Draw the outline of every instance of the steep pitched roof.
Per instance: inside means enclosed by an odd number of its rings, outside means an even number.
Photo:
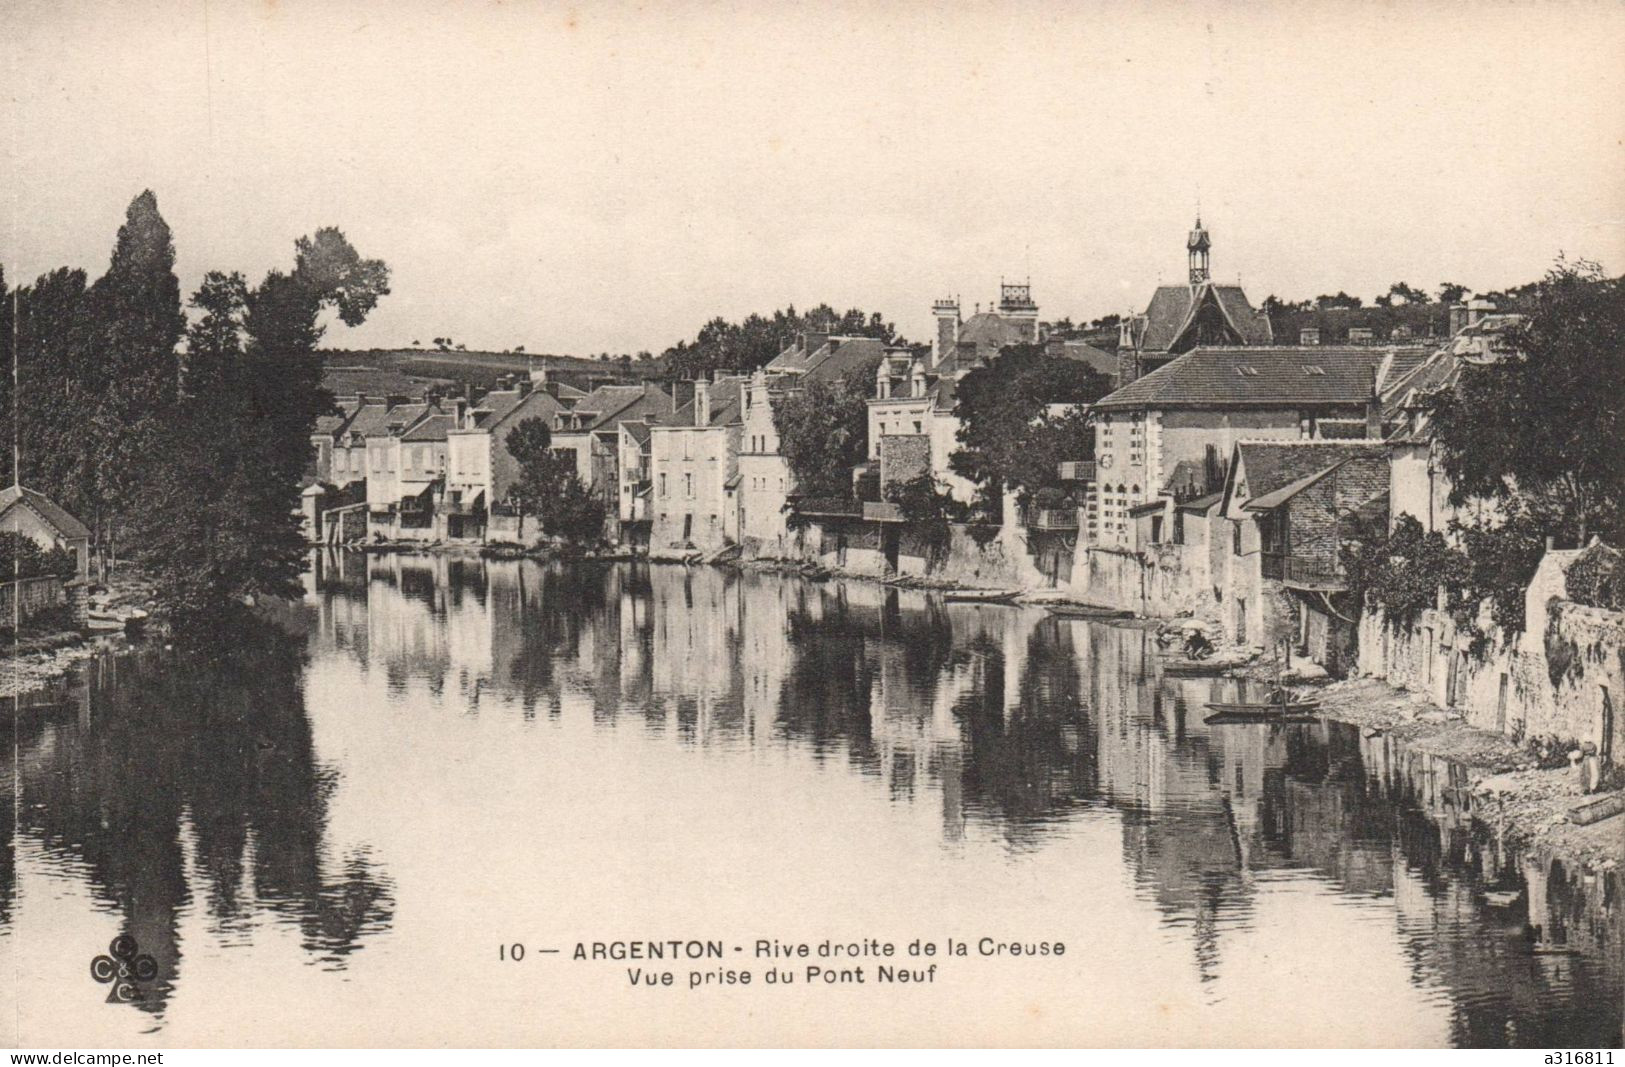
[[[10,487],[0,491],[0,517],[19,504],[24,504],[32,509],[46,522],[57,530],[66,539],[88,538],[91,532],[80,520],[40,492],[15,484]]]
[[[739,423],[742,415],[741,402],[742,393],[749,380],[741,376],[727,376],[713,381],[709,388],[710,419],[706,425],[715,427]],[[677,428],[694,427],[696,418],[695,401],[690,400],[670,413],[657,413],[647,416],[648,425],[652,428],[672,427]]]
[[[390,406],[386,402],[371,401],[362,403],[343,431],[363,438],[388,431]]]
[[[1144,314],[1145,323],[1139,346],[1144,351],[1167,351],[1178,341],[1190,324],[1202,303],[1211,294],[1228,323],[1245,345],[1263,345],[1272,343],[1273,335],[1268,317],[1252,307],[1241,287],[1222,285],[1207,282],[1196,286],[1182,285],[1158,286]]]
[[[435,412],[420,420],[402,435],[402,440],[406,442],[428,442],[445,441],[449,430],[455,427],[455,421],[450,414]]]
[[[1003,315],[995,311],[976,313],[962,323],[959,330],[958,339],[960,345],[974,344],[977,358],[986,359],[997,354],[1005,347],[1029,342],[1028,327],[1022,324],[1031,320],[1021,320]]]
[[[667,414],[674,410],[673,397],[653,384],[646,383],[639,386],[626,386],[604,387],[617,390],[601,401],[599,414],[586,428],[591,431],[612,431],[620,425],[628,421]]]
[[[728,425],[742,420],[741,397],[743,388],[749,383],[747,378],[735,376],[729,376],[714,381],[711,386],[709,403],[711,411],[710,425],[716,426]]]
[[[1099,410],[1235,407],[1287,405],[1362,405],[1371,395],[1374,377],[1388,352],[1387,348],[1307,346],[1199,347],[1101,399],[1095,406]]]
[[[1285,503],[1300,492],[1317,483],[1342,465],[1340,461],[1297,479],[1267,493],[1251,497],[1244,506],[1246,510],[1271,510]]]
[[[1269,498],[1279,490],[1288,489],[1294,494],[1316,481],[1334,468],[1354,459],[1377,459],[1387,463],[1388,448],[1379,442],[1296,440],[1292,441],[1246,441],[1236,444],[1234,457],[1224,490],[1227,511],[1233,502],[1237,484],[1244,480],[1249,502]]]
[[[423,417],[435,410],[431,405],[424,403],[413,403],[394,406],[389,409],[382,421],[382,425],[365,433],[366,437],[398,435],[413,427]]]
[[[833,338],[808,361],[805,373],[805,380],[837,381],[843,378],[851,371],[862,366],[867,361],[883,357],[886,351],[885,343],[875,338],[860,337],[856,338]]]
[[[451,432],[491,431],[511,418],[519,416],[543,418],[551,427],[554,414],[561,408],[558,400],[544,390],[534,390],[522,396],[517,390],[494,390],[486,395],[470,413],[470,423]]]

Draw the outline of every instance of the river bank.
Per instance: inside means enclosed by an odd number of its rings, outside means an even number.
[[[1318,713],[1328,719],[1360,727],[1368,738],[1386,734],[1411,751],[1453,762],[1466,769],[1471,816],[1510,842],[1569,863],[1607,871],[1625,865],[1625,816],[1613,816],[1583,827],[1568,820],[1570,810],[1611,793],[1584,793],[1578,774],[1570,768],[1542,768],[1541,754],[1502,735],[1469,726],[1459,710],[1437,706],[1416,694],[1371,677],[1331,681],[1317,664],[1302,660],[1281,677],[1289,689],[1320,701]],[[834,567],[816,567],[819,577],[937,591],[964,587],[950,578],[907,576],[887,579]],[[1215,658],[1250,653],[1225,675],[1262,681],[1276,680],[1276,665],[1260,652],[1225,645],[1214,652]],[[807,577],[809,565],[800,561],[757,558],[724,564],[735,569]],[[1060,589],[1020,590],[1016,603],[1037,606],[1053,603],[1088,604]],[[1137,616],[1101,622],[1143,629],[1179,620]]]
[[[129,648],[130,641],[124,631],[97,631],[87,629],[20,636],[0,657],[0,698],[14,698],[40,690],[64,678],[78,663],[104,653]],[[151,582],[137,568],[127,565],[90,592],[92,610],[100,614],[128,614],[142,618],[144,633],[149,637],[161,637],[164,627],[162,619],[155,617],[155,599]]]

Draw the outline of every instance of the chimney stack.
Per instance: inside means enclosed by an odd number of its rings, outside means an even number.
[[[937,335],[932,366],[939,364],[953,352],[957,344],[960,321],[959,303],[956,298],[945,298],[934,302],[933,311],[937,324]]]
[[[1371,373],[1371,389],[1366,403],[1365,420],[1365,438],[1369,440],[1383,440],[1383,426],[1380,397],[1378,391],[1378,371],[1374,366]]]
[[[710,421],[710,382],[700,379],[694,383],[694,409],[695,419],[694,426],[708,426]]]
[[[673,411],[679,409],[693,401],[695,396],[695,384],[692,380],[682,379],[673,382]]]

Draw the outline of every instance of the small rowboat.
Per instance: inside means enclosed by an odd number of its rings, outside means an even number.
[[[1215,677],[1223,675],[1227,670],[1244,665],[1238,661],[1216,660],[1212,659],[1198,660],[1171,657],[1162,659],[1161,668],[1164,675],[1186,677]]]
[[[1072,602],[1053,602],[1041,605],[1050,613],[1059,617],[1082,618],[1120,618],[1129,617],[1133,614],[1126,610]]]
[[[1320,719],[1312,714],[1303,714],[1290,711],[1283,714],[1261,714],[1253,712],[1238,713],[1216,712],[1205,717],[1204,723],[1211,726],[1226,725],[1265,724],[1274,725],[1289,724],[1302,725],[1318,723]]]
[[[989,589],[955,589],[945,591],[943,595],[946,601],[981,603],[1008,603],[1013,602],[1017,595],[1018,591]]]
[[[1242,722],[1315,722],[1313,714],[1319,707],[1319,700],[1304,700],[1278,691],[1269,695],[1272,699],[1262,702],[1209,703],[1205,706],[1216,713],[1203,720],[1209,724],[1218,724]]]

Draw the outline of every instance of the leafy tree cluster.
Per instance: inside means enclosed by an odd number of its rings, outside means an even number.
[[[839,381],[815,380],[804,387],[775,395],[772,399],[773,415],[781,452],[793,476],[797,492],[804,496],[849,498],[852,494],[852,469],[868,459],[868,399],[872,391],[878,360],[873,358],[849,370]]]
[[[1370,537],[1344,542],[1340,552],[1351,595],[1366,606],[1381,608],[1386,626],[1396,630],[1415,624],[1422,611],[1434,607],[1440,587],[1446,588],[1447,608],[1463,613],[1476,608],[1477,601],[1468,599],[1472,562],[1463,552],[1450,546],[1440,532],[1425,533],[1416,517],[1402,514],[1386,537]]]
[[[1350,593],[1361,609],[1375,607],[1382,611],[1385,624],[1394,630],[1413,625],[1423,610],[1434,606],[1440,589],[1444,591],[1444,606],[1459,630],[1471,636],[1474,654],[1482,654],[1488,646],[1488,634],[1478,625],[1481,607],[1487,600],[1491,621],[1509,635],[1525,629],[1525,592],[1544,553],[1544,540],[1531,516],[1517,513],[1498,523],[1457,524],[1451,529],[1460,547],[1453,547],[1440,532],[1424,533],[1418,519],[1404,513],[1386,536],[1366,534],[1349,539],[1341,553]]]
[[[0,531],[0,576],[9,581],[14,577],[23,579],[48,576],[70,577],[76,572],[77,562],[74,552],[63,548],[44,549],[31,538],[11,531]]]
[[[174,400],[178,386],[177,346],[185,326],[173,264],[174,249],[169,228],[159,214],[155,197],[147,191],[133,200],[117,236],[106,274],[91,283],[83,270],[61,268],[44,274],[31,285],[3,294],[8,307],[7,358],[16,344],[17,394],[11,395],[9,375],[4,387],[6,435],[16,434],[21,446],[19,470],[7,470],[8,477],[45,492],[87,522],[99,551],[114,555],[138,500],[141,474],[152,454],[161,415]],[[13,466],[8,450],[4,466]]]
[[[1625,610],[1625,566],[1621,566],[1621,551],[1600,543],[1590,546],[1578,556],[1565,573],[1566,598],[1577,603],[1618,611]]]
[[[1111,391],[1111,380],[1083,362],[1049,354],[1043,346],[1030,344],[1007,347],[997,358],[965,375],[957,384],[960,449],[950,457],[951,469],[981,486],[985,498],[997,495],[1006,486],[1016,490],[1023,504],[1038,490],[1059,486],[1058,463],[1068,460],[1092,459],[1094,435],[1084,408]],[[1052,415],[1051,405],[1071,407]]]
[[[592,545],[601,540],[607,511],[602,499],[583,484],[577,475],[573,453],[551,448],[551,431],[544,419],[531,418],[520,422],[508,436],[506,447],[519,465],[519,478],[511,493],[513,501],[522,509],[521,513],[536,515],[544,533],[572,545]]]
[[[663,353],[667,375],[675,380],[707,377],[717,370],[750,371],[771,361],[804,330],[819,330],[838,335],[872,337],[894,345],[903,343],[893,324],[878,312],[870,313],[854,308],[842,313],[823,303],[803,314],[792,306],[765,316],[753,313],[738,324],[718,317],[706,323],[692,341],[683,340]]]
[[[292,271],[273,270],[254,288],[238,273],[209,272],[189,302],[197,315],[188,330],[182,395],[163,417],[157,461],[148,475],[144,505],[136,515],[141,560],[152,575],[178,629],[195,631],[215,626],[245,597],[296,595],[306,546],[296,518],[300,478],[308,463],[310,434],[318,416],[332,410],[332,398],[321,387],[322,363],[316,347],[325,331],[319,320],[331,308],[346,325],[359,325],[388,290],[388,272],[382,261],[363,259],[338,229],[329,227],[297,240]]]
[[[91,525],[97,555],[111,560],[128,547],[152,572],[160,600],[182,636],[209,633],[248,596],[295,593],[304,550],[298,527],[299,480],[307,462],[313,420],[332,406],[320,387],[321,363],[314,350],[324,330],[317,320],[330,308],[348,325],[359,324],[388,288],[385,264],[361,258],[337,229],[326,228],[296,242],[293,270],[272,270],[252,289],[239,274],[211,272],[189,302],[197,315],[190,325],[182,308],[172,235],[150,190],[133,199],[117,236],[107,273],[90,284],[82,270],[58,269],[9,294],[18,369],[18,393],[6,389],[7,431],[19,435],[20,465],[12,476],[52,497]]]
[[[1364,300],[1340,290],[1334,294],[1322,294],[1313,300],[1293,301],[1283,299],[1273,294],[1266,297],[1260,308],[1267,314],[1273,316],[1284,312],[1344,309],[1358,309],[1364,306]],[[1373,306],[1386,307],[1430,304],[1435,300],[1426,290],[1401,281],[1393,284],[1384,292],[1377,295],[1372,302]],[[1437,303],[1448,306],[1461,301],[1470,291],[1469,287],[1457,283],[1442,282],[1437,291]]]
[[[1564,543],[1583,543],[1592,532],[1617,545],[1625,538],[1625,280],[1607,278],[1597,264],[1559,260],[1536,290],[1527,320],[1506,335],[1507,346],[1519,357],[1488,364],[1463,366],[1456,388],[1435,393],[1428,401],[1430,425],[1457,504],[1481,497],[1496,500]]]
[[[887,499],[898,506],[899,513],[909,525],[910,532],[921,539],[931,561],[940,560],[946,553],[951,542],[951,524],[970,519],[970,508],[953,497],[928,474],[887,487]]]

